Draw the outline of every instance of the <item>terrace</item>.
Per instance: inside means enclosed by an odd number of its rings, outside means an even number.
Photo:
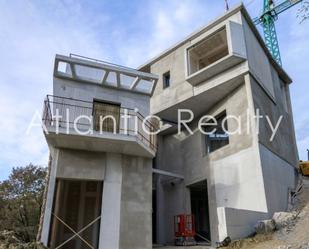
[[[125,153],[125,154],[149,157],[154,157],[156,150],[156,136],[154,133],[156,129],[149,119],[147,121],[138,111],[128,108],[124,108],[119,105],[98,101],[86,101],[77,99],[48,95],[44,102],[43,118],[44,132],[48,143],[57,148],[78,149],[83,150],[105,152]]]

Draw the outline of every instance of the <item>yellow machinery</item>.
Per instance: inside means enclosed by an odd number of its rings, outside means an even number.
[[[300,161],[299,166],[300,172],[303,174],[301,175],[308,176],[309,176],[309,161]]]
[[[306,161],[300,161],[299,164],[299,169],[302,175],[307,176],[309,176],[309,149],[307,149],[308,156],[308,160]]]

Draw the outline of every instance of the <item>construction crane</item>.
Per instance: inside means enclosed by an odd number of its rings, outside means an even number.
[[[280,53],[279,48],[278,40],[275,27],[275,22],[278,18],[278,15],[283,12],[287,10],[293,6],[303,1],[301,0],[286,0],[278,4],[274,4],[273,0],[263,0],[263,10],[262,14],[258,17],[253,19],[254,24],[257,25],[262,24],[264,33],[264,37],[265,43],[268,49],[275,60],[280,66],[282,65]]]

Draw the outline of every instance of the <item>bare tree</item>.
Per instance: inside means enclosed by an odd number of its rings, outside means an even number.
[[[302,0],[301,6],[298,11],[297,15],[298,19],[299,17],[300,19],[301,24],[304,20],[305,21],[309,19],[309,2],[308,0],[304,0],[303,2]]]

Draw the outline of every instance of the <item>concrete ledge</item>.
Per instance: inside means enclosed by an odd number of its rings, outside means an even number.
[[[58,135],[53,127],[47,127],[48,133],[44,134],[49,145],[51,145],[56,148],[61,148],[81,150],[90,151],[119,153],[144,157],[153,158],[156,152],[146,145],[135,136],[131,135],[115,134],[106,132],[102,134],[95,132],[92,134],[87,134],[83,135],[79,134],[73,130],[67,134],[65,128],[59,128]]]

